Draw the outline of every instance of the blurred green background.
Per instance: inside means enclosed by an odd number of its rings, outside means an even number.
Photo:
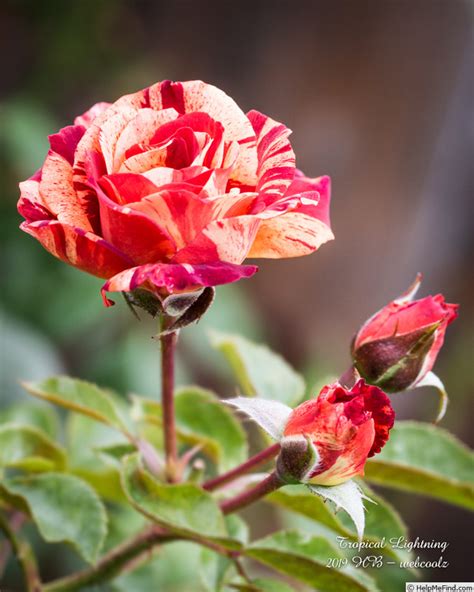
[[[47,149],[47,136],[99,100],[111,100],[162,79],[202,79],[223,88],[246,110],[256,108],[287,124],[293,131],[292,141],[300,166],[310,177],[328,173],[333,179],[332,217],[336,240],[312,256],[296,260],[260,262],[260,273],[249,281],[218,289],[217,301],[199,325],[184,332],[180,347],[179,383],[196,381],[229,396],[236,390],[218,356],[209,347],[206,333],[211,327],[237,332],[268,343],[305,374],[311,384],[320,384],[326,377],[339,375],[349,364],[349,342],[355,330],[368,316],[406,288],[418,270],[426,274],[421,294],[443,291],[449,301],[461,303],[461,317],[450,329],[436,368],[452,398],[444,425],[467,442],[472,435],[469,407],[472,397],[472,321],[474,316],[472,262],[473,113],[473,3],[459,0],[292,2],[288,0],[243,2],[86,0],[75,1],[5,1],[0,8],[0,52],[2,63],[0,115],[1,231],[1,407],[25,397],[17,381],[63,372],[116,388],[121,392],[158,397],[158,349],[151,337],[157,328],[147,319],[137,322],[122,302],[110,309],[103,308],[99,292],[101,282],[53,259],[32,238],[18,231],[17,184],[40,167]],[[467,513],[441,504],[391,492],[389,496],[407,520],[413,538],[448,540],[450,565],[440,579],[469,581],[468,555],[473,541],[467,526]],[[434,393],[422,388],[416,393],[396,395],[393,400],[400,418],[431,419],[436,405]],[[260,535],[272,529],[265,513],[254,514],[254,531]]]

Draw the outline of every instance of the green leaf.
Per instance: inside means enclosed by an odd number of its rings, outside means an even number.
[[[66,425],[66,435],[69,463],[69,471],[89,483],[101,497],[109,501],[126,502],[120,483],[120,462],[114,462],[111,455],[101,454],[98,449],[102,447],[118,448],[130,446],[124,436],[108,426],[91,419],[87,415],[69,414]]]
[[[203,592],[203,588],[199,586],[196,575],[199,568],[199,561],[200,547],[194,543],[182,542],[164,544],[157,553],[150,553],[145,559],[145,563],[115,579],[113,585],[113,592]],[[94,592],[105,592],[102,587]]]
[[[236,397],[238,398],[226,399],[225,403],[235,408],[257,424],[263,430],[274,440],[278,442],[282,439],[285,427],[289,417],[292,413],[292,409],[286,405],[272,400],[243,397]]]
[[[474,510],[474,455],[469,449],[452,435],[444,430],[433,425],[409,421],[397,422],[390,434],[390,438],[380,454],[366,464],[365,475],[368,480],[381,485],[393,487],[432,497]]]
[[[235,573],[234,564],[230,559],[207,548],[202,548],[200,556],[199,576],[201,584],[206,592],[214,592],[221,589],[222,585],[229,575]],[[232,538],[238,540],[243,544],[248,543],[249,532],[247,524],[238,516],[232,514],[225,517],[225,521],[228,535]]]
[[[240,592],[294,592],[294,589],[288,585],[282,582],[274,580],[264,579],[259,578],[252,581],[252,583],[240,583],[230,584],[229,588],[233,590],[237,590]]]
[[[65,451],[37,428],[13,423],[0,426],[0,467],[12,467],[34,472],[38,472],[64,468],[66,461]]]
[[[7,423],[14,423],[37,428],[48,436],[55,440],[58,437],[60,424],[58,415],[55,409],[44,403],[20,402],[10,406],[0,412],[0,424]]]
[[[180,441],[190,445],[200,445],[203,452],[217,464],[220,471],[224,472],[246,460],[248,451],[245,432],[232,412],[224,406],[219,398],[213,392],[192,386],[178,389],[175,394],[175,403],[177,434]],[[133,417],[162,427],[162,413],[161,404],[150,400],[134,396]]]
[[[25,389],[32,395],[70,410],[86,415],[95,420],[101,422],[122,432],[128,434],[127,428],[116,404],[110,393],[100,388],[95,384],[65,376],[56,376],[37,382],[30,382],[24,383]]]
[[[204,450],[206,446],[205,439],[211,439],[216,445],[216,456],[215,460],[219,468],[223,472],[245,461],[248,453],[247,441],[245,432],[230,410],[225,407],[217,396],[210,391],[195,387],[186,387],[178,390],[175,395],[175,405],[177,426],[181,434],[188,437],[192,440],[195,436],[199,436],[195,443],[199,443],[199,437],[203,438]]]
[[[365,526],[365,517],[363,501],[364,497],[367,499],[355,481],[347,481],[341,484],[329,487],[317,485],[308,485],[309,490],[324,498],[329,500],[335,504],[337,509],[341,508],[345,510],[355,524],[357,534],[359,539],[362,540]]]
[[[232,549],[240,548],[241,544],[228,538],[223,515],[211,495],[193,484],[186,484],[172,485],[159,483],[153,476],[144,469],[140,462],[138,454],[127,456],[123,461],[122,480],[123,489],[131,504],[140,512],[156,523],[173,533],[198,541],[204,539],[212,541]]]
[[[28,507],[33,519],[38,527],[40,533],[47,542],[69,542],[75,547],[85,560],[92,563],[96,560],[103,544],[107,531],[107,524],[105,508],[95,492],[84,482],[75,476],[58,473],[47,473],[39,475],[31,475],[27,477],[19,477],[3,480],[2,484],[9,493],[22,498]]]
[[[319,496],[314,496],[305,485],[288,485],[266,496],[266,501],[306,517],[327,527],[339,535],[351,541],[357,541],[357,535],[353,522],[346,513],[341,512],[335,513],[330,505]],[[374,542],[380,541],[383,537],[388,538],[393,537],[408,536],[407,528],[399,515],[389,503],[369,489],[366,485],[362,484],[363,491],[376,503],[367,505],[366,522],[364,540]],[[407,559],[407,553],[394,550],[388,545],[380,550],[403,561]]]
[[[123,457],[131,454],[136,451],[136,447],[130,444],[126,443],[118,443],[102,446],[94,447],[94,451],[98,454],[103,458],[109,461],[120,463]]]
[[[321,592],[367,592],[367,590],[374,590],[376,586],[362,584],[357,577],[345,573],[337,569],[326,567],[329,558],[338,558],[343,559],[341,552],[324,538],[311,536],[295,531],[282,531],[255,542],[246,551],[246,555],[282,573],[297,579],[312,586]]]
[[[322,524],[327,527],[344,536],[351,535],[350,531],[343,526],[338,517],[328,504],[324,501],[322,497],[312,494],[305,485],[287,485],[264,497],[265,501],[295,512]]]
[[[292,407],[299,403],[304,396],[305,388],[304,380],[282,357],[272,351],[264,345],[257,344],[237,335],[225,334],[213,331],[211,335],[211,342],[213,346],[224,354],[238,380],[244,394],[248,396],[257,396],[278,401]]]

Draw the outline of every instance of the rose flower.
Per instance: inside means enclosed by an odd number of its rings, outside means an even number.
[[[288,138],[290,129],[255,110],[244,114],[234,101],[218,88],[199,81],[177,82],[164,81],[111,103],[98,103],[69,126],[50,136],[50,149],[41,170],[20,185],[19,213],[26,219],[20,227],[33,236],[54,256],[82,270],[108,280],[102,291],[132,291],[138,287],[147,290],[159,297],[235,281],[256,273],[256,266],[242,264],[246,258],[280,258],[307,255],[332,238],[329,219],[330,182],[328,177],[308,178],[295,168],[295,156]]]
[[[306,401],[294,409],[288,419],[280,442],[281,450],[277,463],[279,476],[287,482],[298,482],[329,486],[341,484],[358,475],[363,475],[366,459],[381,451],[389,437],[389,432],[394,423],[395,415],[388,396],[378,387],[368,385],[361,379],[349,390],[337,383],[324,387],[317,398]]]

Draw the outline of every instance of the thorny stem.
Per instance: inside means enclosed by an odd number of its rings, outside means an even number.
[[[276,472],[273,472],[256,486],[245,491],[230,499],[223,501],[220,505],[221,511],[225,514],[236,512],[274,491],[285,484],[277,474]]]
[[[135,567],[135,560],[141,555],[150,551],[153,547],[162,542],[169,542],[177,538],[167,533],[162,529],[154,526],[143,531],[132,539],[120,545],[101,558],[96,565],[73,574],[49,583],[43,586],[42,592],[72,592],[88,586],[102,583],[109,580],[119,573],[123,572],[130,563]]]
[[[177,452],[177,442],[175,420],[174,397],[174,362],[177,338],[177,332],[160,335],[161,349],[161,379],[162,383],[161,387],[163,418],[164,442],[167,478],[171,482],[175,482],[177,478],[178,457]],[[166,318],[163,318],[161,325],[162,330],[166,329]]]
[[[240,476],[247,473],[252,469],[262,464],[271,459],[278,454],[280,448],[280,444],[276,443],[253,456],[243,463],[231,470],[205,482],[202,486],[206,491],[212,491],[234,480]]]
[[[40,592],[42,589],[35,558],[29,544],[25,541],[20,541],[17,537],[12,527],[6,519],[0,514],[0,529],[4,534],[10,545],[12,550],[16,557],[20,565],[24,578],[27,592]]]

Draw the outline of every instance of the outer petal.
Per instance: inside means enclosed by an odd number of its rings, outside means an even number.
[[[432,369],[434,365],[439,352],[443,344],[447,327],[457,316],[458,305],[445,303],[445,307],[449,307],[449,316],[436,330],[433,344],[432,344],[428,353],[424,360],[420,372],[412,386],[418,385]]]
[[[60,155],[71,165],[73,164],[75,151],[79,142],[85,133],[85,127],[81,125],[74,125],[62,128],[58,133],[50,135],[49,139],[51,150]]]
[[[295,156],[288,138],[291,131],[282,124],[256,111],[250,111],[247,115],[252,125],[257,138],[257,153],[258,161],[257,176],[258,180],[256,190],[263,193],[273,193],[279,195],[283,195],[293,180],[295,173]]]
[[[430,326],[437,322],[444,323],[444,328],[456,318],[458,306],[446,303],[442,295],[434,296],[430,296],[405,304],[399,304],[395,301],[390,303],[368,320],[357,334],[354,346],[359,347],[369,341],[377,340],[397,335],[404,335]]]
[[[249,277],[257,271],[257,266],[242,266],[219,262],[200,265],[180,264],[150,264],[126,270],[113,277],[103,286],[102,291],[105,304],[109,306],[114,303],[104,296],[107,291],[117,292],[133,290],[140,287],[154,292],[158,291],[170,294],[174,293],[192,291],[200,288],[214,286],[234,282],[240,279]]]
[[[39,194],[39,181],[31,178],[19,184],[21,195],[17,205],[18,212],[29,222],[40,220],[45,220],[54,218],[53,214],[46,208]]]
[[[75,118],[74,123],[76,125],[80,125],[86,128],[90,126],[95,119],[111,106],[111,104],[106,102],[99,102],[94,104],[91,108],[81,115]]]
[[[73,170],[71,164],[62,156],[50,150],[42,168],[42,175],[39,187],[39,192],[43,202],[50,211],[57,216],[59,221],[90,232],[92,228],[85,207],[78,197],[73,185]]]
[[[69,264],[98,277],[107,278],[130,266],[130,261],[111,245],[101,238],[91,233],[54,220],[52,221],[40,221],[22,224],[21,228],[40,242],[44,248],[56,257]]]
[[[292,196],[291,191],[296,190],[300,191],[299,195],[302,199],[297,207],[262,222],[248,257],[282,258],[306,255],[316,250],[324,243],[334,238],[329,222],[330,182],[329,177],[321,177],[315,179],[299,178],[291,184],[287,192],[286,198],[298,196],[298,193]],[[317,192],[319,199],[315,201],[315,192]],[[277,201],[272,207],[278,204]]]

